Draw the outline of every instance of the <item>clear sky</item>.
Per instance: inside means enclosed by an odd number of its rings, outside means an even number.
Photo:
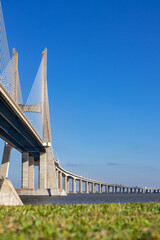
[[[30,0],[26,1],[18,0],[2,0],[2,5],[10,50],[15,47],[19,54],[19,72],[24,102],[26,101],[41,60],[41,53],[46,46],[48,50],[48,82],[53,145],[55,153],[59,158],[61,164],[69,170],[84,176],[98,179],[104,181],[120,184],[160,187],[159,173],[160,169],[160,38],[160,1],[138,0],[129,1],[125,0],[82,0],[78,1],[72,0]],[[14,150],[11,159],[10,178],[15,186],[20,186],[20,176],[21,156]]]

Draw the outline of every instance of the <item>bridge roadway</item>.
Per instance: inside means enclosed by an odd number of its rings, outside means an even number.
[[[139,187],[138,186],[132,187],[131,186],[114,184],[99,181],[95,181],[95,180],[82,177],[65,170],[59,164],[59,162],[55,161],[56,168],[56,172],[58,184],[59,189],[65,188],[64,189],[66,193],[72,192],[70,193],[105,193],[159,193],[160,189],[155,188]],[[72,186],[70,186],[69,178],[71,181]],[[64,184],[61,183],[64,181]],[[78,182],[79,184],[76,183]]]
[[[29,121],[20,108],[15,102],[0,82],[0,136],[4,141],[8,142],[11,146],[15,148],[19,151],[23,153],[28,152],[30,156],[33,156],[35,160],[39,160],[40,156],[41,153],[45,153],[46,152],[45,148],[44,143]]]

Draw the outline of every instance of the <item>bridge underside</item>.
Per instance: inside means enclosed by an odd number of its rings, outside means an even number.
[[[16,149],[21,152],[27,152],[32,156],[33,156],[35,160],[39,160],[40,154],[45,152],[45,149],[41,143],[34,137],[30,130],[25,124],[23,120],[19,118],[10,105],[6,100],[2,94],[0,96],[0,137],[3,139]]]

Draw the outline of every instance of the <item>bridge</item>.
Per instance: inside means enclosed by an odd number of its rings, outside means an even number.
[[[22,204],[22,203],[18,195],[66,195],[70,193],[76,194],[77,193],[127,193],[155,193],[160,192],[160,189],[143,187],[122,185],[107,183],[82,177],[65,170],[60,166],[59,162],[55,160],[53,153],[52,144],[50,123],[49,106],[47,86],[47,48],[42,53],[42,57],[40,67],[37,76],[40,86],[40,95],[39,102],[23,104],[21,93],[19,76],[18,71],[18,53],[14,48],[10,59],[7,40],[4,24],[2,9],[0,4],[0,22],[1,20],[0,31],[0,136],[5,142],[0,172],[0,204],[13,205]],[[8,177],[11,149],[13,148],[17,149],[22,155],[22,171],[21,188],[15,190]],[[32,122],[27,116],[28,113],[36,113],[41,119],[41,132],[38,131]],[[34,167],[38,165],[39,171],[39,185],[38,189],[34,189]]]

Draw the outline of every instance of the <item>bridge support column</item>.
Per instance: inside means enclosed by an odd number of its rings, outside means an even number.
[[[95,193],[95,184],[96,183],[92,182],[92,193]]]
[[[66,192],[67,194],[68,192],[68,182],[67,177],[68,176],[64,175],[64,189]]]
[[[69,175],[67,178],[67,184],[68,194],[70,192],[69,185]]]
[[[34,189],[34,157],[33,156],[29,156],[29,164],[28,179],[28,186],[30,189]]]
[[[102,193],[102,186],[103,185],[99,184],[99,193]]]
[[[56,170],[56,178],[58,183],[59,179],[58,173],[59,173],[58,169],[56,169]]]
[[[63,172],[59,171],[58,177],[59,181],[58,179],[59,185],[59,189],[62,190],[62,173]]]
[[[73,178],[72,181],[72,192],[75,193],[76,193],[76,179]]]
[[[82,179],[80,179],[79,182],[79,192],[82,193]]]
[[[108,185],[106,185],[105,188],[105,193],[108,193]]]
[[[86,192],[88,195],[89,191],[89,183],[90,182],[86,181]]]
[[[23,154],[22,152],[22,188],[28,188],[28,176],[29,162],[29,154],[28,152],[24,152]]]
[[[7,178],[8,177],[9,165],[11,151],[11,147],[12,148],[9,144],[5,143],[3,155],[1,167],[0,172],[0,176],[4,178]]]
[[[40,155],[40,159],[39,170],[39,185],[40,189],[46,189],[47,187],[46,180],[47,176],[46,171],[47,168],[46,163],[46,153],[44,153]]]

